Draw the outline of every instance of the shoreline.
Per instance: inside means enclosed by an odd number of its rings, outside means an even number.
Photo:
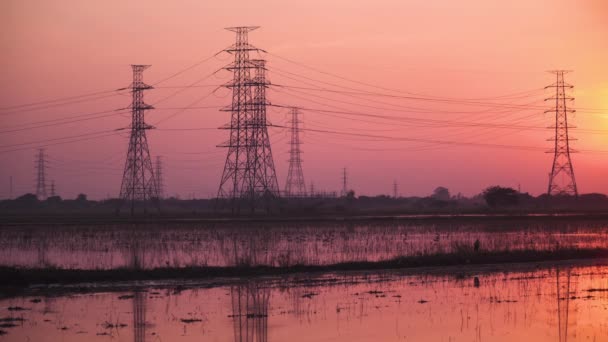
[[[116,225],[141,224],[147,223],[152,224],[191,224],[210,223],[214,224],[245,223],[304,223],[327,222],[331,223],[350,222],[446,222],[450,221],[467,222],[483,222],[500,220],[511,221],[524,220],[529,221],[552,220],[569,221],[573,220],[608,221],[608,212],[506,212],[456,213],[444,212],[440,213],[414,213],[392,214],[354,213],[350,215],[342,214],[295,216],[286,215],[264,216],[200,216],[194,215],[138,216],[134,217],[106,215],[81,215],[61,214],[28,216],[16,215],[3,215],[3,220],[0,224],[0,228],[7,227],[32,226],[45,226],[102,225],[112,224]]]
[[[305,274],[324,274],[344,272],[379,272],[406,271],[414,273],[418,271],[427,272],[429,268],[441,268],[447,271],[466,272],[469,267],[499,266],[504,269],[512,265],[556,264],[568,261],[584,261],[608,264],[608,249],[563,249],[554,251],[535,251],[529,250],[498,252],[481,251],[477,252],[441,254],[422,256],[400,257],[388,260],[375,262],[352,262],[318,266],[310,265],[296,265],[284,267],[256,266],[163,268],[149,269],[130,269],[126,268],[107,270],[75,270],[51,268],[28,268],[0,267],[0,295],[20,292],[31,288],[60,287],[68,285],[99,283],[149,282],[162,281],[207,280],[211,281],[228,278],[238,278],[242,281],[265,277]]]

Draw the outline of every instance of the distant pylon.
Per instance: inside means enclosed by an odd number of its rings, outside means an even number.
[[[554,158],[551,171],[549,178],[548,195],[569,195],[578,196],[578,192],[572,163],[570,153],[575,153],[570,148],[570,141],[575,140],[569,137],[568,129],[573,127],[568,125],[568,113],[575,113],[574,109],[568,109],[567,102],[575,99],[566,95],[566,88],[573,88],[572,85],[565,83],[563,75],[569,71],[561,70],[549,71],[555,74],[557,79],[555,83],[545,88],[556,88],[555,96],[545,100],[555,100],[555,108],[547,111],[547,113],[555,113],[555,126],[550,128],[555,130],[555,137],[549,140],[554,141],[554,149],[547,153],[554,153]]]
[[[393,184],[393,197],[396,198],[398,197],[398,184],[396,180],[395,180]]]
[[[50,195],[51,197],[55,197],[56,196],[55,187],[55,182],[53,179],[51,182]]]
[[[143,71],[149,67],[149,65],[132,65],[133,73],[133,82],[131,86],[132,92],[132,122],[130,126],[130,135],[129,146],[125,164],[120,193],[121,203],[119,209],[125,202],[129,202],[131,215],[135,212],[136,203],[141,201],[145,213],[147,210],[147,201],[155,200],[158,209],[158,189],[150,156],[146,135],[146,130],[154,128],[144,122],[144,110],[153,109],[153,107],[144,103],[143,96],[143,90],[152,89],[152,86],[146,85],[143,81]]]
[[[163,168],[161,156],[157,156],[156,158],[155,171],[156,181],[158,192],[158,198],[161,199],[164,197],[164,189],[163,172]]]
[[[224,68],[233,72],[233,80],[224,86],[232,90],[232,104],[223,110],[231,112],[231,118],[230,123],[220,128],[230,130],[230,137],[227,142],[218,146],[228,148],[225,164],[218,191],[217,197],[230,200],[232,213],[240,213],[241,205],[247,204],[252,212],[256,209],[259,198],[263,197],[267,199],[279,196],[275,170],[267,131],[265,91],[268,85],[265,76],[265,63],[259,60],[250,60],[249,55],[250,51],[260,51],[248,43],[248,33],[258,27],[234,27],[226,29],[236,33],[236,43],[225,50],[235,56],[234,62]],[[251,76],[251,69],[254,69],[254,77]]]
[[[343,168],[342,177],[342,188],[341,195],[343,196],[347,196],[348,192],[347,172],[347,171],[346,167]]]
[[[310,185],[310,190],[309,195],[310,197],[314,197],[315,192],[314,183],[315,182],[311,182]]]
[[[298,117],[299,113],[298,108],[291,108],[291,125],[290,129],[291,133],[290,147],[289,154],[290,154],[287,181],[286,179],[285,193],[287,197],[306,197],[306,190],[302,167],[302,163],[301,156],[302,152],[300,148],[299,125],[301,122]]]
[[[40,200],[44,200],[47,198],[46,177],[46,162],[44,149],[39,149],[37,156],[36,165],[37,176],[36,191],[36,197]]]

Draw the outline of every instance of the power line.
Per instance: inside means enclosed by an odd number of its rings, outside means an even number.
[[[92,120],[104,118],[113,116],[122,115],[124,114],[124,109],[115,110],[102,112],[101,113],[115,112],[112,114],[102,115],[93,117],[89,117],[71,120],[59,122],[43,124],[36,125],[28,127],[17,128],[5,130],[1,130],[0,133],[8,133],[19,132],[33,129],[58,126],[72,123]]]
[[[105,131],[90,132],[82,134],[64,137],[48,139],[28,142],[26,143],[20,143],[0,146],[0,149],[18,146],[29,145],[34,145],[49,142],[70,139],[83,137],[100,134],[112,132],[115,133],[117,132],[114,130],[103,130]]]
[[[287,74],[323,84],[329,85],[340,88],[350,90],[346,91],[318,87],[314,88],[298,87],[283,85],[282,87],[298,88],[303,89],[322,91],[345,94],[365,96],[379,96],[400,99],[427,101],[443,103],[482,106],[511,108],[515,107],[520,108],[517,104],[500,103],[492,102],[483,102],[483,100],[496,100],[512,98],[519,98],[532,97],[532,94],[541,92],[543,88],[524,91],[508,95],[497,96],[484,98],[461,98],[439,97],[395,90],[391,91],[409,95],[399,95],[373,92],[350,87],[330,82],[320,80],[301,75],[274,67],[273,66],[272,70],[290,79],[307,84],[311,85],[311,83],[285,76]],[[592,108],[580,107],[581,112],[608,112],[608,108]],[[387,88],[379,87],[378,89],[391,90]],[[529,107],[533,109],[543,109],[541,108],[535,108]],[[357,80],[352,82],[359,83]]]
[[[300,109],[312,112],[336,114],[343,114],[353,116],[358,116],[376,118],[393,121],[418,123],[424,127],[446,127],[450,126],[461,127],[476,127],[499,128],[519,130],[545,130],[547,127],[535,126],[531,126],[507,124],[497,124],[478,122],[462,122],[447,120],[427,119],[423,119],[411,117],[395,116],[383,115],[349,111],[333,110],[328,110],[316,108],[299,107]],[[591,133],[608,134],[608,130],[580,130]],[[271,104],[273,106],[285,108],[289,108],[291,106],[276,104]]]
[[[315,68],[315,67],[310,66],[270,52],[265,52],[268,54],[288,62],[299,66],[316,72],[325,75],[329,76],[352,83],[383,90],[398,93],[406,94],[411,95],[417,97],[424,97],[437,99],[450,100],[486,100],[491,99],[502,98],[509,95],[503,95],[491,97],[479,98],[463,98],[463,99],[444,97],[432,97],[426,94],[410,92],[398,89],[394,89],[352,79]],[[541,89],[534,89],[533,91],[543,90]]]
[[[9,106],[0,108],[0,111],[9,110],[24,107],[28,107],[35,106],[44,105],[52,103],[65,101],[83,98],[84,97],[88,97],[103,94],[113,93],[117,91],[115,88],[114,90],[100,91],[71,96],[54,99],[40,101],[20,104],[18,105]],[[0,113],[1,115],[5,113]]]
[[[32,102],[9,106],[1,107],[0,111],[8,110],[25,107],[29,107],[50,104],[58,102],[66,102],[62,104],[69,104],[74,102],[67,102],[66,101],[74,100],[97,95],[113,93],[129,89],[127,86],[122,88],[114,89],[110,90],[98,91],[76,95]],[[155,86],[159,84],[175,77],[200,65],[210,60],[224,51],[221,51],[206,58],[200,60],[191,65],[172,74],[152,84]],[[191,86],[171,86],[157,87],[160,88],[174,88],[183,87],[187,88]],[[5,114],[10,114],[8,113],[0,113],[0,115]],[[110,96],[117,95],[114,94]],[[93,100],[98,98],[94,98]]]
[[[436,144],[451,145],[476,146],[477,147],[491,147],[513,149],[537,151],[544,149],[537,147],[512,145],[496,144],[491,144],[468,142],[462,142],[431,139],[409,138],[369,134],[345,132],[328,130],[310,129],[302,129],[300,130],[307,131],[339,135],[359,137],[376,138],[380,140],[393,141],[400,141],[423,142]]]
[[[47,147],[51,146],[71,143],[84,141],[113,136],[119,134],[113,130],[112,133],[106,134],[89,136],[89,134],[81,135],[82,136],[88,136],[80,139],[75,139],[67,141],[58,142],[45,144],[39,146],[43,147]],[[6,153],[27,150],[31,150],[32,146],[20,148],[5,150],[0,150],[0,154],[2,153]],[[60,139],[68,139],[68,137]],[[53,140],[59,140],[57,139],[50,139]],[[1,145],[0,149],[3,148]]]
[[[101,96],[97,97],[78,100],[66,102],[50,104],[44,106],[40,106],[31,108],[27,108],[13,111],[0,113],[1,116],[15,114],[32,111],[36,111],[46,109],[53,108],[70,104],[80,103],[102,99],[112,97],[120,94],[117,93],[114,94]]]
[[[152,84],[154,86],[173,78],[200,65],[210,60],[225,51],[222,50],[208,57],[198,61],[191,65],[187,67],[156,82]]]

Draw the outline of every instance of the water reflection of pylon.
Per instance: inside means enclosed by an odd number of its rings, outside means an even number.
[[[570,306],[571,294],[576,292],[575,288],[576,282],[571,282],[571,270],[569,269],[560,275],[560,271],[558,268],[556,272],[557,303],[558,325],[559,342],[567,342],[569,335],[575,335],[569,329],[570,325],[575,326],[576,322],[571,322],[571,312],[576,314],[576,308]],[[576,316],[574,316],[574,321],[576,321]]]
[[[232,287],[231,292],[234,332],[234,338],[235,342],[268,342],[268,314],[269,308],[270,288],[261,288],[258,284],[250,283],[245,285]]]
[[[133,302],[133,322],[134,338],[134,342],[145,342],[146,338],[146,293],[144,292],[138,291],[134,293]]]

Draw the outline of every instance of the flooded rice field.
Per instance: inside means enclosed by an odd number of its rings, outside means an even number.
[[[608,224],[596,221],[589,223],[568,220],[562,223],[556,220],[524,222],[515,220],[466,223],[462,221],[433,223],[423,222],[372,222],[248,223],[164,223],[107,225],[33,226],[0,226],[0,266],[35,267],[48,267],[72,269],[98,269],[208,266],[265,265],[281,267],[296,265],[324,265],[357,261],[379,261],[401,256],[420,256],[471,250],[479,239],[479,250],[494,251],[525,250],[554,250],[562,248],[608,248]]]
[[[253,342],[304,341],[533,341],[608,341],[608,266],[584,266],[580,265],[490,273],[473,271],[466,276],[447,273],[416,275],[395,272],[311,275],[228,282],[218,285],[202,284],[171,285],[155,284],[126,286],[123,290],[97,288],[95,293],[64,289],[54,294],[44,293],[0,300],[0,341],[188,341],[249,341]]]

